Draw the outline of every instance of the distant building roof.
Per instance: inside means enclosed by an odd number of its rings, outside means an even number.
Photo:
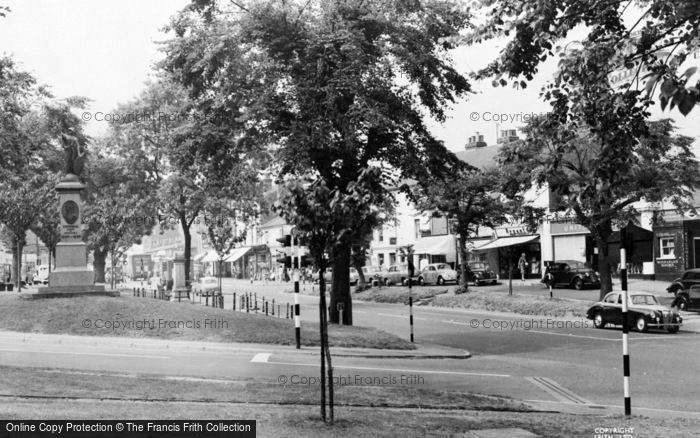
[[[475,167],[483,170],[497,165],[496,157],[501,149],[501,145],[494,145],[483,147],[471,148],[455,153],[458,159]]]
[[[260,225],[260,229],[278,227],[287,224],[285,220],[281,217],[277,216]]]

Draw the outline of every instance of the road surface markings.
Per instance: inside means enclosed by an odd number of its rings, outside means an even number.
[[[545,377],[526,377],[527,380],[550,394],[560,401],[578,404],[588,405],[592,405],[593,403],[577,395],[560,385],[555,381]]]
[[[609,338],[593,336],[581,335],[576,335],[569,333],[562,333],[552,332],[533,330],[523,330],[526,332],[551,335],[569,337],[588,339],[608,341],[613,341],[613,342],[622,340],[619,338]]]
[[[633,406],[633,409],[647,411],[651,411],[669,413],[681,414],[689,416],[696,416],[700,415],[698,412],[688,411],[674,410],[655,408],[650,408],[637,406]],[[547,404],[566,404],[580,406],[580,404],[567,401],[535,400],[522,400],[525,402]],[[589,407],[594,408],[609,408],[624,409],[624,406],[620,405],[593,404]]]
[[[408,319],[410,315],[393,314],[381,313],[377,313],[377,315],[384,316],[393,317],[397,318]],[[426,318],[415,317],[414,315],[414,320],[426,320]]]
[[[442,320],[438,322],[456,325],[469,326],[469,324],[452,320]]]
[[[250,362],[257,363],[267,363],[271,355],[270,353],[257,353],[251,360]]]
[[[169,359],[171,358],[168,356],[144,355],[136,354],[105,353],[87,352],[59,351],[38,350],[16,349],[12,349],[0,348],[0,351],[7,352],[25,353],[52,354],[80,355],[97,356],[120,357],[133,357],[142,358],[165,359]]]
[[[347,369],[354,370],[377,371],[398,372],[420,374],[420,373],[427,374],[463,375],[472,376],[491,377],[508,378],[512,377],[511,375],[501,374],[480,373],[449,371],[427,370],[410,369],[390,368],[367,367],[357,366],[342,366],[334,365],[332,369]],[[311,364],[287,362],[268,362],[265,363],[276,365],[306,366],[319,367],[318,363]]]

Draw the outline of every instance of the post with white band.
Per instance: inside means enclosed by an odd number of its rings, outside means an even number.
[[[631,407],[630,386],[629,382],[630,374],[630,365],[628,345],[629,318],[628,309],[627,275],[626,262],[626,251],[623,246],[620,250],[620,274],[622,294],[622,318],[623,328],[622,335],[623,357],[623,374],[624,396],[624,408],[626,417],[631,415]],[[625,245],[621,238],[621,246]]]

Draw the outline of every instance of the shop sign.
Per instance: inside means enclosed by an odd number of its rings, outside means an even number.
[[[572,222],[567,221],[565,222],[553,222],[549,225],[551,225],[550,231],[552,235],[559,234],[588,234],[589,230],[582,225]]]

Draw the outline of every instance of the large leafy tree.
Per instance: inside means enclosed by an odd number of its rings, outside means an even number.
[[[466,272],[468,256],[467,243],[477,234],[479,227],[488,227],[493,228],[505,222],[513,206],[498,193],[500,176],[495,169],[482,170],[464,163],[451,169],[444,176],[432,178],[420,186],[417,199],[419,208],[425,211],[430,211],[438,215],[444,216],[455,224],[455,230],[460,240],[460,288],[465,291],[468,289]]]
[[[221,293],[221,265],[225,256],[239,243],[245,241],[248,228],[259,218],[261,193],[259,186],[253,183],[255,179],[249,179],[247,184],[234,186],[236,192],[234,197],[230,197],[235,194],[229,190],[223,190],[216,193],[211,193],[203,208],[203,217],[209,242],[218,255],[219,277],[219,289]]]
[[[138,242],[142,235],[150,234],[151,230],[157,221],[156,187],[148,182],[145,174],[137,168],[130,167],[129,162],[123,157],[108,153],[110,149],[108,142],[101,142],[101,149],[88,164],[86,173],[87,177],[88,195],[84,218],[87,227],[88,243],[94,257],[95,281],[105,282],[105,267],[108,254],[117,255],[133,244]]]
[[[481,5],[490,17],[470,34],[466,41],[475,42],[496,38],[506,38],[507,44],[496,59],[477,74],[478,78],[492,77],[496,85],[505,85],[511,80],[515,86],[526,86],[538,71],[540,63],[557,54],[565,60],[577,60],[577,54],[560,47],[574,29],[585,26],[588,31],[586,38],[581,41],[582,48],[590,54],[602,49],[610,59],[604,80],[607,84],[609,74],[625,69],[632,72],[621,86],[626,89],[645,88],[649,96],[658,87],[661,107],[677,108],[685,116],[700,102],[700,77],[696,74],[697,66],[684,67],[696,55],[700,39],[700,9],[696,1],[680,0],[550,0],[482,0]],[[557,89],[568,86],[566,78],[557,82]]]
[[[160,225],[164,228],[181,227],[185,242],[185,277],[189,281],[191,258],[191,228],[203,212],[208,200],[214,197],[225,199],[239,199],[241,187],[249,187],[257,181],[257,174],[253,171],[254,165],[260,162],[261,157],[248,154],[258,147],[240,136],[241,126],[230,121],[223,122],[234,116],[215,112],[220,105],[208,96],[194,99],[182,87],[164,74],[158,81],[151,83],[137,99],[118,108],[115,113],[122,114],[123,118],[113,121],[112,126],[116,143],[132,167],[145,174],[144,182],[157,186],[158,207],[163,219]]]
[[[577,222],[589,229],[597,244],[601,279],[601,298],[612,289],[608,242],[615,226],[624,226],[637,216],[635,204],[640,201],[656,202],[664,199],[671,200],[680,208],[693,208],[689,203],[693,190],[699,187],[698,163],[691,150],[692,138],[673,135],[673,126],[669,120],[649,122],[649,134],[631,143],[612,145],[602,140],[600,134],[591,129],[570,124],[563,124],[552,115],[546,117],[536,118],[526,130],[527,138],[525,142],[505,146],[500,159],[511,175],[519,173],[528,177],[511,177],[505,185],[506,193],[513,193],[529,186],[533,181],[540,185],[547,185],[558,201],[558,209],[575,216]]]
[[[393,182],[389,177],[397,170],[402,177],[419,177],[455,159],[427,130],[423,120],[426,113],[442,122],[446,105],[469,89],[466,79],[453,68],[447,52],[454,46],[444,38],[454,35],[467,25],[467,13],[458,2],[384,1],[375,0],[313,1],[302,2],[237,2],[195,1],[174,20],[171,27],[177,36],[167,48],[166,68],[199,99],[216,102],[215,110],[229,115],[228,120],[245,126],[245,139],[273,141],[281,176],[313,177],[343,196],[352,197],[354,188],[361,182],[377,191],[361,203],[363,208],[376,201],[368,216],[358,218],[354,213],[336,217],[332,228],[337,233],[332,250],[333,280],[330,313],[330,322],[339,323],[338,303],[345,307],[345,323],[352,324],[349,279],[352,245],[363,241],[366,229],[354,226],[354,220],[373,221]]]

